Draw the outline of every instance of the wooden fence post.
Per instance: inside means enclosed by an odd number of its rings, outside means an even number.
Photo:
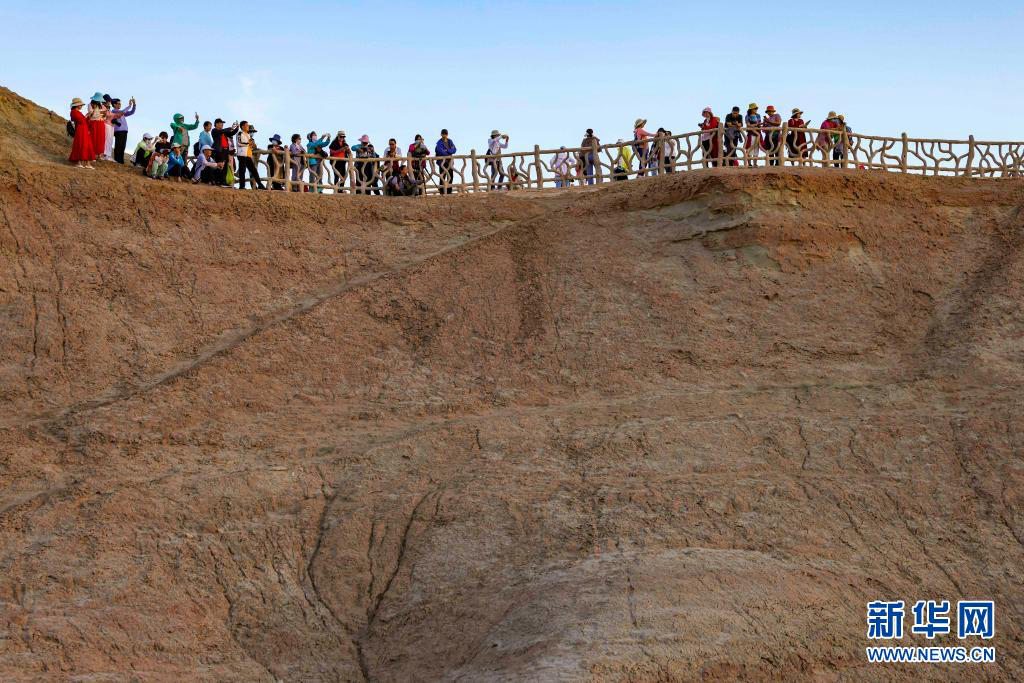
[[[290,150],[289,146],[284,146],[284,154],[283,161],[284,165],[285,191],[290,192],[292,188],[291,179],[291,167]]]
[[[479,180],[478,157],[475,149],[471,149],[472,178],[473,180],[473,192],[475,193],[479,192]]]
[[[717,144],[718,152],[716,160],[716,165],[719,167],[723,166],[724,150],[724,122],[719,118],[718,126],[715,135],[717,136],[718,146]]]
[[[779,167],[784,166],[788,155],[787,137],[789,129],[788,124],[788,120],[783,122],[780,134],[777,153],[777,160]]]
[[[908,136],[906,132],[903,132],[901,136],[902,146],[900,165],[900,170],[903,174],[908,172]]]
[[[968,146],[969,145],[965,171],[965,176],[970,177],[973,173],[973,169],[976,145],[975,137],[973,134],[969,136]]]
[[[540,154],[540,145],[534,145],[534,163],[536,171],[537,181],[537,189],[543,189],[544,180],[543,173],[543,167]]]

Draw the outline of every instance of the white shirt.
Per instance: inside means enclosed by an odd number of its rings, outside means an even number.
[[[499,153],[500,149],[508,149],[508,141],[501,136],[488,139],[488,155],[495,155]]]
[[[555,172],[560,175],[567,175],[570,171],[572,167],[569,160],[570,156],[568,152],[559,152],[553,157],[552,167]]]

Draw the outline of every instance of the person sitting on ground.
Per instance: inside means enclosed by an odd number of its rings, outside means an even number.
[[[400,164],[398,172],[390,176],[385,189],[385,193],[389,196],[414,196],[420,193],[420,189],[421,183],[414,179],[409,173],[409,168],[404,164]]]
[[[221,184],[223,177],[223,170],[225,162],[219,162],[214,159],[213,154],[213,147],[209,145],[204,145],[201,149],[200,154],[196,159],[193,175],[192,182],[197,183],[201,182],[205,184],[213,185],[217,185]]]
[[[186,175],[185,161],[181,151],[184,145],[178,143],[173,143],[168,157],[167,168],[167,172],[166,177],[175,179],[175,182],[180,182],[182,178]]]
[[[168,133],[164,131],[159,134],[157,141],[154,146],[154,151],[150,156],[146,171],[150,178],[158,180],[162,180],[167,173],[169,156],[172,146],[168,138]]]
[[[142,139],[137,145],[132,156],[132,161],[133,165],[140,167],[144,169],[148,168],[150,157],[154,150],[155,144],[153,136],[148,133],[144,133]]]

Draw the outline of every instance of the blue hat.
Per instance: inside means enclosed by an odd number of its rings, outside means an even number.
[[[93,102],[102,102],[104,101],[103,94],[97,91],[92,97],[91,100]]]
[[[281,136],[278,134],[273,134],[275,135],[271,136],[270,141],[278,143],[282,142]]]

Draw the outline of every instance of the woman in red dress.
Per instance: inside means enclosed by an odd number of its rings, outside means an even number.
[[[79,167],[93,169],[91,162],[95,159],[96,155],[92,141],[91,128],[91,123],[81,111],[85,103],[78,97],[72,99],[70,117],[75,126],[75,131],[73,143],[69,160]]]
[[[94,155],[94,160],[103,155],[105,147],[106,137],[106,126],[108,109],[101,93],[97,92],[91,99],[89,106],[87,117],[89,121],[89,125]]]

